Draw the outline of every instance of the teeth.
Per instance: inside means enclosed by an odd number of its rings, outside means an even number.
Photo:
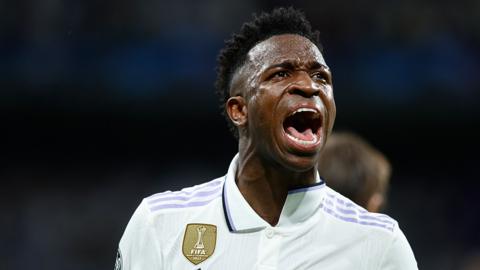
[[[297,109],[296,111],[294,111],[292,115],[293,115],[299,112],[310,112],[317,113],[317,111],[313,109],[309,108],[301,108]]]
[[[290,116],[292,116],[297,113],[302,112],[312,112],[314,113],[313,118],[314,119],[320,118],[320,114],[317,110],[309,108],[300,108],[298,109],[291,114]]]
[[[288,137],[296,142],[297,142],[303,145],[311,145],[317,143],[318,139],[317,135],[315,134],[313,134],[313,140],[311,141],[307,141],[299,139],[287,133],[286,134]]]

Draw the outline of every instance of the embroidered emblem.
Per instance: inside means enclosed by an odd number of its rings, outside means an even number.
[[[217,228],[215,225],[207,224],[197,224],[187,224],[184,236],[182,248],[183,255],[192,263],[196,265],[204,261],[210,257],[213,253],[215,249],[216,244]]]

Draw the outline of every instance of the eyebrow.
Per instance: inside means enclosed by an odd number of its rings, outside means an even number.
[[[289,60],[287,60],[282,62],[268,67],[267,69],[277,68],[278,67],[292,70],[295,69],[296,66],[298,66],[296,62]],[[310,69],[321,69],[326,71],[330,71],[329,67],[316,61],[310,61],[312,62],[308,62],[306,66]]]

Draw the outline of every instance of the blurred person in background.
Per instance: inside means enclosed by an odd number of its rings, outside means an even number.
[[[387,201],[387,192],[390,180],[391,172],[391,165],[387,158],[378,150],[361,137],[355,134],[346,132],[333,133],[330,137],[320,156],[318,167],[320,174],[327,184],[331,188],[350,199],[357,204],[372,212],[379,212],[384,208]]]
[[[459,269],[462,270],[479,270],[480,268],[480,250],[476,250],[469,252],[464,258]]]
[[[336,109],[333,95],[332,76],[323,56],[317,31],[312,30],[303,13],[292,8],[278,8],[269,13],[263,13],[243,25],[240,32],[227,41],[218,59],[218,71],[216,85],[227,120],[238,141],[238,153],[231,162],[226,175],[202,184],[176,191],[158,193],[144,199],[133,215],[120,242],[115,269],[196,269],[383,269],[412,270],[417,269],[415,258],[408,242],[395,220],[385,215],[365,212],[345,197],[326,186],[318,174],[317,167],[320,152],[325,144],[334,124]],[[193,131],[192,140],[198,139]]]

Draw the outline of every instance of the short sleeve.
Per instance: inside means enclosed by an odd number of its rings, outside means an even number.
[[[389,247],[386,249],[380,265],[380,270],[418,270],[417,262],[416,261],[412,250],[405,236],[398,226],[395,230],[392,241]]]
[[[119,248],[115,265],[115,270],[148,270],[153,269],[158,270],[162,270],[162,254],[159,245],[155,228],[151,219],[151,215],[145,200],[138,207],[130,220],[120,241]]]

